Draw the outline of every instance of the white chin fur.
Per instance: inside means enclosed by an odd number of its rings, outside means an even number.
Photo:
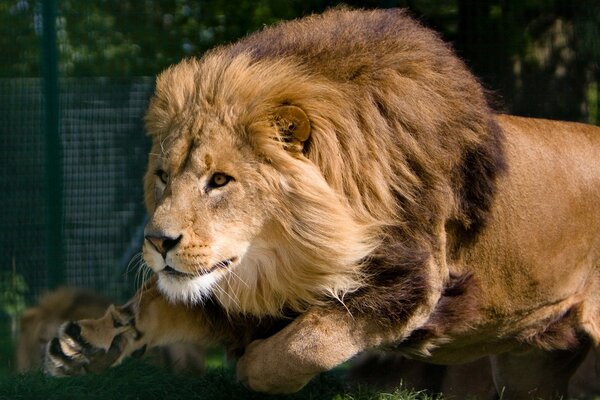
[[[160,290],[170,301],[174,302],[196,304],[201,303],[212,294],[212,288],[220,278],[219,274],[213,272],[205,275],[189,279],[180,279],[167,276],[160,274],[158,281],[158,286]]]

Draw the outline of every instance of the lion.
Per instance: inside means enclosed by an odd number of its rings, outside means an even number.
[[[36,305],[26,309],[21,316],[19,333],[16,348],[16,370],[20,373],[24,373],[37,370],[41,367],[47,343],[56,336],[61,325],[69,320],[92,319],[101,318],[112,301],[98,293],[87,289],[71,287],[61,287],[42,296]],[[180,343],[173,343],[166,346],[154,349],[146,355],[146,360],[173,372],[200,375],[204,370],[204,348],[196,344]]]
[[[139,349],[181,340],[224,344],[237,359],[238,380],[255,391],[290,394],[303,388],[315,375],[333,368],[365,350],[384,349],[432,363],[457,364],[490,356],[496,388],[510,399],[557,396],[565,392],[569,378],[590,347],[598,348],[600,337],[600,128],[582,124],[515,117],[494,112],[480,83],[439,36],[410,18],[404,10],[335,10],[268,27],[237,42],[180,62],[160,74],[144,121],[153,143],[144,180],[145,199],[150,219],[145,231],[144,260],[155,274],[125,306],[110,306],[103,318],[67,323],[47,347],[46,370],[53,375],[72,375],[115,364]]]

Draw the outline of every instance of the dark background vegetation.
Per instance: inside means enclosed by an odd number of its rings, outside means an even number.
[[[10,369],[10,320],[15,325],[19,313],[47,289],[63,284],[91,287],[122,301],[134,288],[136,260],[145,219],[141,183],[148,143],[143,133],[142,117],[157,72],[185,57],[200,56],[208,48],[233,41],[270,23],[318,12],[340,4],[363,8],[405,7],[424,24],[440,32],[488,88],[500,112],[599,124],[598,85],[600,78],[600,0],[400,0],[360,1],[288,0],[0,0],[0,184],[5,192],[0,198],[0,306],[0,354],[0,371]]]
[[[61,76],[79,77],[100,76],[122,77],[135,76],[151,76],[185,56],[196,56],[215,45],[227,43],[269,24],[321,11],[340,4],[363,8],[388,7],[405,7],[426,25],[442,33],[488,87],[498,94],[507,111],[519,114],[595,122],[597,106],[595,92],[599,76],[598,63],[600,59],[600,3],[596,0],[358,0],[341,2],[328,0],[86,0],[59,0],[58,4],[57,33],[60,58],[59,69]],[[40,76],[41,5],[33,0],[5,0],[0,5],[0,77]]]

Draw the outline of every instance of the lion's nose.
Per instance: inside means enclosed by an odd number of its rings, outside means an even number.
[[[171,250],[181,241],[182,235],[180,235],[176,238],[166,236],[156,235],[146,235],[145,238],[165,259],[167,254]]]

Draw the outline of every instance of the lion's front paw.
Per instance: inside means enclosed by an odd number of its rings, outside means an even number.
[[[252,390],[260,392],[275,394],[287,394],[297,392],[309,382],[314,375],[314,373],[303,370],[301,363],[294,363],[294,357],[287,356],[285,351],[280,351],[276,346],[272,346],[269,339],[253,341],[246,349],[244,354],[237,363],[237,376],[239,381]]]
[[[60,327],[58,336],[50,341],[47,346],[44,363],[44,371],[48,374],[54,376],[60,376],[79,375],[88,372],[99,372],[119,362],[130,352],[131,344],[135,339],[137,334],[130,320],[123,314],[122,310],[118,310],[111,306],[103,318],[95,320],[85,320],[74,322],[67,322]]]

